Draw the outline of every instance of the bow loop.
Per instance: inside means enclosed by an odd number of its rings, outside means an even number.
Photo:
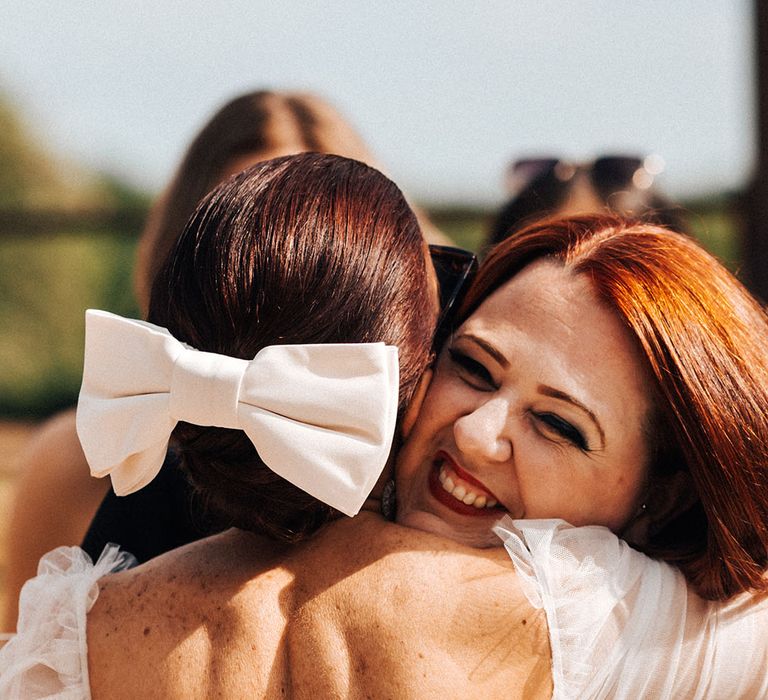
[[[354,353],[347,353],[350,344],[320,344],[264,347],[257,355],[256,359],[247,370],[248,380],[244,385],[240,401],[249,406],[269,406],[270,411],[309,425],[355,432],[360,440],[376,444],[387,438],[382,433],[383,426],[379,413],[382,407],[381,392],[392,390],[391,378],[398,376],[397,353],[393,347],[384,353],[382,343],[356,344]],[[342,368],[338,359],[345,355],[346,359]],[[280,392],[274,391],[274,386],[280,386]]]
[[[322,344],[266,347],[260,351],[247,371],[240,398],[241,424],[265,463],[290,482],[319,499],[350,515],[355,514],[335,504],[345,503],[355,493],[356,512],[375,485],[390,451],[396,421],[399,381],[397,349],[378,343],[363,344]]]
[[[279,475],[320,500],[351,516],[358,512],[387,462],[395,428],[399,386],[397,348],[380,343],[268,346],[251,361],[196,350],[176,340],[165,328],[90,309],[86,314],[86,347],[83,379],[77,411],[77,431],[93,476],[111,476],[115,493],[123,496],[141,488],[152,480],[162,465],[171,432],[179,420],[199,425],[243,429],[264,463]]]

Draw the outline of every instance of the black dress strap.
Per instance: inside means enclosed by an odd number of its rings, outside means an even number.
[[[220,531],[222,527],[205,509],[179,465],[179,457],[170,449],[158,476],[144,488],[128,496],[118,497],[111,488],[101,504],[84,538],[82,547],[95,562],[108,543],[118,544],[123,550],[131,553],[141,563],[170,550]]]

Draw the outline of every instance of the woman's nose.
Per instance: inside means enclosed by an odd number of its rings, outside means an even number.
[[[512,443],[508,432],[509,407],[506,401],[499,399],[494,399],[484,403],[473,411],[456,420],[454,424],[454,438],[458,449],[468,455],[478,458],[501,462],[509,460],[513,452]]]

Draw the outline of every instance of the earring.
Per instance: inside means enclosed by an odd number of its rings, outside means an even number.
[[[385,520],[394,521],[396,513],[396,503],[395,482],[393,478],[385,484],[381,499],[381,512]]]

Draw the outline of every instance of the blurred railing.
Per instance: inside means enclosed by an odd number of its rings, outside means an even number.
[[[96,307],[131,316],[139,313],[133,294],[132,275],[136,243],[146,215],[144,208],[124,208],[119,210],[61,211],[0,211],[0,418],[35,420],[74,403],[81,379],[85,308]],[[734,270],[739,266],[739,234],[742,216],[738,211],[739,199],[731,196],[706,197],[682,207],[692,233]],[[430,209],[428,213],[435,224],[459,245],[477,250],[481,247],[492,213],[482,208],[453,208]]]
[[[135,237],[142,228],[148,211],[142,207],[124,208],[74,210],[0,209],[0,237],[38,235],[46,236],[61,230],[75,230],[82,229],[96,231],[104,231]]]

